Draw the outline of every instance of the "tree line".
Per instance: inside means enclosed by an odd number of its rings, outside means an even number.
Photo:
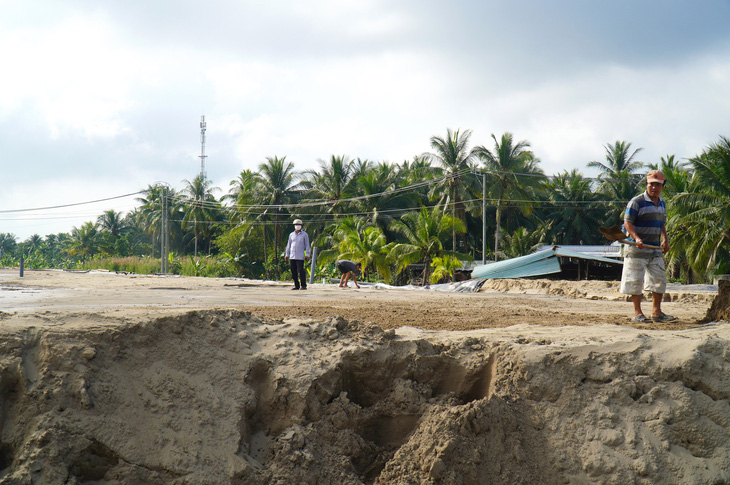
[[[299,172],[285,156],[268,157],[254,170],[242,170],[224,193],[202,174],[183,182],[182,189],[152,184],[140,193],[137,208],[125,214],[111,209],[67,233],[31,237],[19,243],[13,234],[0,233],[0,265],[15,266],[22,255],[28,268],[75,268],[106,264],[115,257],[159,258],[163,248],[169,247],[172,270],[180,271],[179,260],[188,258],[198,274],[205,263],[216,268],[214,275],[277,279],[288,277],[281,253],[294,218],[302,218],[313,243],[318,247],[321,264],[318,276],[326,277],[333,271],[329,262],[345,257],[362,263],[366,277],[393,283],[405,283],[414,276],[406,270],[418,267],[420,282],[448,280],[465,260],[496,260],[528,254],[540,245],[607,245],[597,227],[620,224],[627,200],[643,191],[646,170],[662,169],[667,181],[663,194],[668,206],[668,230],[672,248],[666,261],[672,278],[687,283],[709,281],[714,275],[730,273],[730,140],[724,136],[692,158],[681,161],[669,154],[653,164],[640,161],[640,149],[623,140],[604,145],[606,159],[585,164],[599,172],[598,178],[586,178],[577,168],[548,177],[528,141],[517,141],[511,133],[491,136],[490,146],[470,146],[472,131],[447,130],[446,136],[430,138],[431,151],[399,163],[375,162],[338,154],[318,162],[318,168]]]

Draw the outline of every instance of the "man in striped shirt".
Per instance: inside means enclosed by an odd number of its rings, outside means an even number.
[[[628,203],[624,216],[624,226],[627,233],[635,242],[637,246],[627,245],[624,249],[624,263],[620,291],[631,296],[635,313],[633,321],[642,323],[655,322],[670,322],[676,320],[676,317],[664,314],[661,309],[663,295],[666,291],[667,279],[663,256],[670,249],[666,229],[666,204],[660,196],[665,182],[664,174],[656,169],[647,173],[647,188],[645,192],[635,197]],[[641,308],[644,288],[652,292],[652,319],[645,317]],[[655,246],[659,249],[645,247],[645,245]]]

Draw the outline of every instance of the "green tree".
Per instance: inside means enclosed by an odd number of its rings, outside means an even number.
[[[100,230],[109,234],[115,239],[119,238],[125,230],[125,224],[124,215],[120,212],[111,209],[103,212],[97,219],[97,223]]]
[[[393,243],[388,243],[385,235],[379,227],[370,225],[363,217],[348,217],[335,222],[328,231],[331,235],[326,239],[333,248],[322,252],[321,261],[325,262],[340,259],[348,259],[362,264],[363,273],[368,281],[372,271],[376,271],[384,280],[389,280],[391,273],[391,267],[388,255]]]
[[[570,172],[565,172],[544,182],[547,210],[543,211],[547,216],[546,221],[551,225],[547,236],[552,244],[597,244],[603,241],[597,229],[601,226],[604,217],[602,209],[597,205],[597,198],[592,189],[592,183],[590,179],[586,179],[575,168]]]
[[[690,160],[694,173],[690,186],[690,191],[677,194],[672,198],[671,208],[677,212],[669,218],[668,229],[672,243],[672,253],[678,251],[687,255],[689,264],[694,271],[705,277],[730,272],[730,139],[721,137],[719,142],[712,144],[700,155]]]
[[[246,216],[252,212],[253,206],[257,205],[261,192],[261,178],[257,173],[249,169],[240,172],[239,176],[234,180],[230,182],[230,188],[228,194],[224,195],[221,200],[224,202],[228,202],[232,203],[234,209],[230,213],[230,219],[238,221],[243,220]]]
[[[71,237],[69,243],[69,254],[83,262],[97,254],[100,251],[101,241],[97,225],[92,222],[86,222],[80,228],[74,227],[71,232]]]
[[[212,182],[204,175],[200,174],[195,177],[192,181],[184,180],[185,186],[183,190],[185,213],[183,219],[183,227],[192,227],[194,236],[194,254],[197,258],[198,252],[198,244],[200,238],[208,242],[208,252],[210,255],[213,230],[212,224],[216,221],[220,219],[222,211],[220,204],[213,193],[221,189],[212,186]]]
[[[155,252],[160,246],[160,238],[162,226],[163,204],[165,208],[164,218],[170,239],[172,249],[182,252],[184,243],[184,234],[182,230],[182,224],[185,213],[182,202],[186,199],[180,196],[173,188],[162,185],[152,185],[143,191],[143,196],[135,200],[141,204],[138,210],[134,215],[134,223],[137,228],[150,236],[150,243],[153,257]]]
[[[293,163],[287,162],[285,156],[281,158],[276,156],[267,158],[265,162],[259,165],[260,181],[260,199],[265,207],[260,217],[265,220],[270,213],[274,218],[274,260],[278,267],[279,257],[279,246],[281,238],[281,219],[286,213],[283,206],[291,203],[295,200],[296,192],[296,176]],[[264,227],[264,253],[266,256],[266,232]]]
[[[97,219],[97,225],[104,240],[104,248],[106,253],[110,255],[120,255],[119,252],[125,252],[120,240],[126,230],[125,222],[125,218],[123,214],[112,209],[103,212]]]
[[[532,253],[543,243],[546,232],[545,228],[538,229],[537,231],[528,231],[525,227],[521,227],[505,237],[504,254],[507,258],[512,258],[521,256]]]
[[[23,257],[25,266],[29,268],[36,268],[40,267],[39,256],[43,241],[42,237],[37,234],[33,234],[25,240],[21,242],[17,245],[17,255]]]
[[[474,150],[469,149],[469,143],[472,132],[468,130],[462,133],[458,130],[453,132],[449,128],[445,138],[435,136],[431,138],[431,146],[434,151],[426,155],[432,160],[441,165],[443,177],[439,183],[433,185],[430,195],[433,200],[437,194],[439,205],[450,206],[452,219],[458,218],[465,227],[466,223],[464,201],[469,190],[474,188],[478,182],[474,175],[476,154]],[[457,251],[456,232],[452,231],[452,250]]]
[[[434,257],[431,266],[433,270],[430,279],[430,283],[435,284],[445,279],[445,280],[450,281],[453,277],[454,272],[462,266],[462,262],[456,257],[446,255],[442,257]]]
[[[588,163],[586,167],[599,169],[599,191],[607,197],[610,211],[605,221],[608,224],[621,219],[627,202],[638,193],[642,180],[642,175],[637,172],[645,167],[643,162],[636,160],[636,156],[643,148],[638,148],[632,151],[630,143],[623,141],[616,141],[613,145],[609,144],[604,145],[606,156],[605,162],[592,161]]]
[[[392,227],[396,232],[404,237],[406,241],[395,244],[389,254],[391,260],[395,261],[400,271],[405,270],[410,264],[422,263],[424,267],[422,281],[425,285],[429,280],[429,272],[433,258],[446,256],[465,257],[457,252],[444,250],[444,242],[453,230],[459,233],[465,232],[465,226],[461,221],[443,212],[440,206],[436,206],[431,210],[423,206],[420,211],[407,213],[399,220],[395,220]]]
[[[442,171],[441,168],[433,167],[431,163],[431,157],[427,154],[415,156],[411,161],[405,161],[398,166],[399,178],[402,179],[405,186],[424,185],[424,183],[438,178]]]
[[[670,198],[675,194],[688,191],[691,177],[687,162],[679,162],[674,155],[668,155],[661,158],[661,162],[659,166],[650,168],[661,170],[665,176],[665,185],[662,194],[662,198]]]
[[[358,199],[355,203],[355,207],[358,213],[365,214],[370,222],[377,226],[385,233],[393,220],[393,213],[401,210],[405,210],[420,201],[416,192],[412,190],[401,190],[403,185],[402,172],[384,161],[365,170],[356,180],[356,194]]]
[[[17,248],[17,236],[11,233],[0,233],[0,257],[10,256],[14,256],[16,252]]]
[[[499,141],[493,133],[494,149],[492,151],[482,146],[476,148],[475,152],[484,164],[484,169],[488,172],[487,177],[488,194],[496,201],[495,236],[494,252],[496,261],[498,255],[503,212],[510,206],[519,208],[523,213],[528,214],[532,212],[533,205],[530,201],[535,200],[535,191],[544,177],[543,173],[539,166],[539,160],[530,149],[530,144],[526,141],[515,142],[511,133],[507,132],[502,135]]]
[[[366,170],[369,162],[360,162],[356,164],[348,157],[344,155],[338,156],[332,155],[328,161],[319,160],[320,170],[307,170],[302,185],[307,191],[307,199],[329,201],[327,212],[332,213],[339,213],[343,209],[340,200],[354,196],[355,191],[355,181],[356,171]]]
[[[692,191],[691,186],[692,178],[687,162],[679,162],[673,154],[661,158],[660,165],[649,165],[649,168],[661,170],[665,176],[665,185],[661,197],[667,201],[668,231],[672,234],[669,239],[674,241],[676,233],[681,231],[681,225],[676,227],[677,215],[681,214],[681,204],[675,203],[675,195]],[[673,248],[667,255],[665,259],[667,270],[673,277],[692,283],[696,278],[696,273],[691,266],[686,252],[674,249],[676,245],[672,243]]]

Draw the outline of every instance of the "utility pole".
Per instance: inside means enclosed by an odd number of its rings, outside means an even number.
[[[160,186],[161,190],[160,201],[161,205],[160,226],[160,236],[161,274],[166,274],[169,270],[168,265],[169,245],[168,222],[168,208],[169,202],[167,199],[167,186],[164,185]]]
[[[206,177],[205,164],[205,159],[208,157],[205,155],[205,151],[206,129],[207,125],[205,121],[205,117],[206,116],[202,115],[200,124],[201,134],[201,154],[199,157],[201,160],[201,167],[200,176],[203,181]]]
[[[486,265],[486,241],[487,237],[486,220],[486,196],[487,192],[486,185],[486,172],[482,172],[482,184],[483,188],[482,193],[482,218],[483,222],[482,241],[483,250],[482,259],[482,265]]]

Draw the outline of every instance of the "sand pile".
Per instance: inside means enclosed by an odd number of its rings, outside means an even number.
[[[168,483],[172,484],[365,483],[714,483],[730,481],[730,324],[710,324],[683,330],[646,331],[610,325],[550,327],[525,325],[469,331],[427,331],[408,327],[385,331],[375,325],[340,318],[265,320],[243,311],[210,310],[133,321],[107,315],[75,314],[0,315],[0,483]]]

